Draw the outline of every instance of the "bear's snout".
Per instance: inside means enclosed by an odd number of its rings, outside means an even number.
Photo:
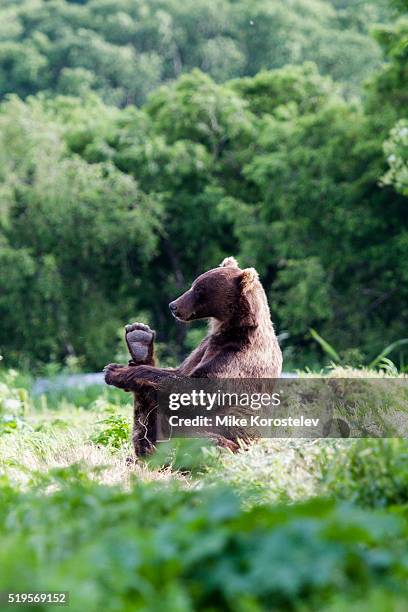
[[[192,320],[194,316],[194,304],[192,298],[192,292],[187,290],[183,295],[169,303],[169,308],[173,316],[177,319],[184,322]]]
[[[177,305],[175,301],[169,303],[169,308],[172,314],[175,316],[177,315]]]

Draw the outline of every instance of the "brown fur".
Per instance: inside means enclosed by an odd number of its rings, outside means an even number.
[[[272,324],[266,296],[256,271],[252,268],[241,270],[235,259],[230,257],[224,260],[218,268],[210,270],[197,278],[192,287],[170,305],[173,314],[183,322],[206,318],[210,320],[209,333],[196,349],[176,368],[155,368],[153,352],[149,353],[149,362],[144,361],[142,366],[132,361],[128,367],[110,363],[105,369],[105,378],[107,383],[135,393],[135,420],[133,438],[135,453],[139,455],[153,450],[156,439],[156,390],[163,379],[183,377],[208,378],[278,378],[281,372],[282,355]],[[229,434],[229,440],[221,436],[217,437],[218,443],[233,449],[237,447],[235,438]]]

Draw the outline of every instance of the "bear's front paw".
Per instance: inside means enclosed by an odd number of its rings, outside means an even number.
[[[119,372],[119,370],[123,367],[119,364],[112,363],[107,365],[106,365],[103,370],[105,379],[105,382],[109,385],[115,385],[117,381],[117,376]]]
[[[129,351],[135,364],[150,363],[153,358],[153,346],[155,335],[155,331],[145,324],[136,322],[130,325],[127,325],[125,329],[125,337]]]

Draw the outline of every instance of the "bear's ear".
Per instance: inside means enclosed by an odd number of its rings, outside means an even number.
[[[234,257],[226,257],[221,263],[219,267],[226,267],[239,268],[239,267],[238,263]]]
[[[241,286],[242,290],[244,293],[249,290],[251,289],[255,282],[259,280],[259,277],[257,271],[253,268],[248,268],[243,270],[241,278]]]

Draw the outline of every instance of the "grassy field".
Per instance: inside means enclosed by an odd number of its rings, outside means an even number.
[[[368,610],[406,610],[408,559],[406,554],[408,495],[408,444],[403,440],[314,440],[284,439],[262,440],[234,455],[195,441],[162,445],[152,460],[128,466],[131,407],[128,396],[116,390],[98,388],[33,398],[18,375],[4,372],[0,386],[0,539],[0,590],[24,591],[57,590],[70,591],[70,610],[156,610],[166,608],[173,611],[208,610]],[[340,369],[331,375],[344,376]],[[40,604],[35,609],[51,609]]]

